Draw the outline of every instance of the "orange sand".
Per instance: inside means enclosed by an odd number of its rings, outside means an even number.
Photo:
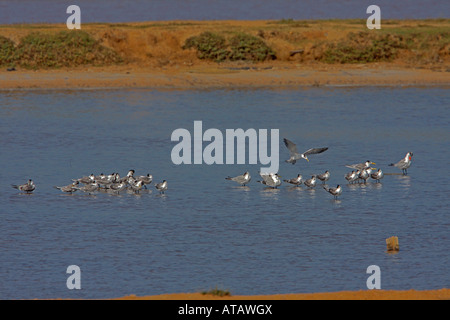
[[[152,296],[143,296],[139,297],[134,295],[118,298],[120,300],[446,300],[450,299],[450,289],[441,289],[439,290],[427,290],[423,291],[411,290],[402,291],[386,290],[372,290],[350,291],[346,291],[326,293],[285,294],[245,296],[233,295],[225,297],[221,297],[210,295],[204,295],[200,293],[189,293],[167,294]]]

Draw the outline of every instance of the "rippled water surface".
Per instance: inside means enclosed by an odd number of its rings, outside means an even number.
[[[449,143],[450,96],[447,88],[302,88],[289,90],[192,90],[184,91],[160,90],[0,91],[0,298],[96,298],[201,291],[216,287],[230,290],[232,294],[265,294],[366,289],[367,267],[374,264],[381,267],[381,289],[437,289],[450,286],[449,267],[449,188],[445,174],[450,156]],[[216,128],[225,133],[225,129],[280,129],[280,175],[285,178],[331,171],[329,186],[343,185],[343,194],[337,202],[319,186],[312,190],[283,186],[273,191],[256,182],[261,165],[174,165],[171,160],[171,133],[178,128],[187,128],[192,134],[194,120],[203,120],[203,129]],[[152,173],[155,181],[168,180],[170,189],[161,196],[152,185],[139,194],[125,193],[117,195],[107,193],[66,195],[53,188],[85,175],[118,172],[123,176],[131,168],[138,174]],[[343,175],[350,170],[343,165],[371,160],[388,174],[401,172],[387,164],[400,160],[408,151],[415,153],[408,176],[388,175],[378,184],[371,180],[365,185],[347,185]],[[303,151],[311,147],[327,146],[330,150],[293,165],[285,163],[288,153],[281,140],[284,136],[290,139]],[[67,290],[66,267],[75,264],[81,268],[81,290]],[[237,175],[250,170],[253,179],[247,188],[223,179],[229,175]],[[30,196],[11,188],[11,184],[24,182],[31,177],[38,186]],[[385,238],[399,236],[400,253],[386,254]]]

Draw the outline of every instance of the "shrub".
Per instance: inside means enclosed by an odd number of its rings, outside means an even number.
[[[337,43],[328,44],[320,60],[329,63],[362,63],[382,61],[389,61],[395,58],[400,48],[408,48],[405,40],[402,36],[387,34],[374,35],[367,32],[361,32],[359,33],[349,33],[347,38]]]
[[[229,59],[233,61],[239,60],[262,61],[268,60],[272,60],[276,59],[275,53],[264,41],[257,37],[243,33],[239,33],[230,39],[231,53]]]
[[[221,62],[226,60],[235,61],[241,60],[254,61],[263,61],[269,59],[276,59],[275,52],[261,39],[257,37],[243,33],[240,33],[232,37],[228,44],[225,37],[211,32],[204,32],[202,34],[188,38],[185,43],[182,49],[196,48],[198,58],[203,59],[213,60],[217,62]]]
[[[30,68],[48,67],[53,68],[78,66],[79,65],[98,65],[121,62],[123,60],[114,51],[101,45],[87,33],[82,31],[62,31],[55,34],[45,34],[37,32],[32,33],[22,38],[16,49],[15,58],[19,65]]]
[[[14,42],[7,38],[2,36],[0,36],[0,65],[5,65],[10,64],[14,61],[14,57],[15,49]]]
[[[220,35],[210,32],[203,32],[202,34],[188,38],[185,43],[183,49],[195,48],[197,51],[197,55],[199,59],[203,59],[214,60],[218,62],[226,60],[230,52],[226,48],[226,41],[224,37]]]

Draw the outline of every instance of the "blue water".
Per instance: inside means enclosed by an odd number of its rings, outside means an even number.
[[[65,23],[69,16],[66,12],[67,7],[72,4],[80,6],[82,23],[95,22],[119,22],[142,21],[179,20],[252,20],[303,19],[366,19],[370,16],[366,12],[369,5],[376,4],[381,8],[381,19],[413,19],[436,18],[449,18],[450,4],[448,0],[431,0],[426,2],[418,0],[401,1],[379,0],[375,2],[368,0],[351,0],[341,1],[319,0],[284,0],[280,1],[266,0],[248,0],[244,1],[236,0],[169,0],[135,0],[131,1],[109,0],[80,0],[73,2],[54,0],[22,0],[16,1],[0,0],[0,24],[23,23]]]
[[[130,294],[143,295],[183,292],[197,292],[217,287],[238,295],[336,291],[366,289],[367,267],[375,264],[381,268],[381,289],[437,289],[450,286],[449,265],[449,188],[445,173],[449,164],[449,143],[450,95],[447,87],[401,88],[396,87],[332,88],[321,87],[278,90],[265,89],[205,90],[21,90],[0,92],[0,299],[61,298],[111,298]],[[261,165],[173,165],[170,155],[175,143],[169,140],[174,129],[185,128],[192,132],[194,120],[203,120],[203,130],[215,127],[225,134],[225,129],[280,129],[280,175],[285,178],[331,171],[329,186],[343,185],[343,193],[337,202],[319,186],[312,190],[281,185],[277,190],[268,189],[256,182]],[[85,175],[118,172],[123,176],[130,169],[135,169],[137,175],[153,174],[155,182],[167,179],[169,188],[165,195],[159,195],[153,184],[139,194],[125,193],[118,195],[106,193],[66,195],[53,188]],[[388,175],[379,183],[348,185],[344,178],[348,164],[371,160],[386,173],[401,173],[387,164],[400,160],[409,151],[414,152],[413,163],[407,175]],[[292,165],[283,162],[289,155],[281,140],[283,136],[295,142],[301,151],[314,147],[328,146],[330,150]],[[81,290],[69,290],[66,286],[68,265],[78,265],[81,270]],[[238,175],[249,170],[253,181],[244,188],[224,179],[227,175]],[[9,185],[25,182],[31,177],[38,186],[32,195],[22,194]],[[386,254],[385,238],[399,236],[400,253]]]

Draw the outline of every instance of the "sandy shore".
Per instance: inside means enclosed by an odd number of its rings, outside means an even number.
[[[347,291],[324,293],[287,294],[266,295],[244,296],[234,295],[225,297],[221,297],[210,295],[204,295],[200,293],[189,293],[167,294],[151,296],[137,296],[133,295],[117,298],[121,300],[446,300],[450,299],[450,289],[442,289],[438,290],[427,290],[423,291],[411,290],[400,291],[388,290],[373,290]]]
[[[9,71],[6,63],[0,69],[0,90],[17,89],[141,88],[165,88],[188,89],[199,88],[260,87],[333,86],[421,86],[450,84],[450,47],[446,31],[450,25],[450,18],[429,20],[386,20],[380,33],[391,33],[401,37],[409,35],[418,42],[413,49],[400,49],[398,56],[387,62],[353,63],[329,63],[319,62],[324,53],[318,49],[325,44],[332,44],[338,41],[347,41],[350,34],[367,33],[367,28],[364,20],[258,21],[174,21],[123,23],[119,24],[103,23],[83,24],[82,31],[86,32],[102,45],[114,51],[124,59],[123,63],[107,64],[100,67],[81,66],[77,67],[27,69],[16,63],[14,71]],[[186,39],[206,31],[226,35],[242,32],[261,38],[277,52],[277,59],[260,62],[238,61],[217,62],[199,59],[195,49],[183,50]],[[37,32],[47,36],[68,30],[64,24],[25,24],[21,25],[0,25],[0,36],[10,39],[17,47],[25,36]],[[302,53],[292,55],[296,50]]]
[[[132,66],[93,68],[70,70],[41,70],[37,71],[21,70],[9,72],[5,70],[0,71],[0,89],[46,89],[119,88],[158,88],[191,89],[245,87],[286,87],[309,86],[409,86],[450,85],[450,73],[445,71],[435,71],[426,69],[394,68],[381,65],[335,66],[329,66],[273,65],[261,65],[235,66],[203,65],[190,68],[172,68],[165,70],[154,70]]]

